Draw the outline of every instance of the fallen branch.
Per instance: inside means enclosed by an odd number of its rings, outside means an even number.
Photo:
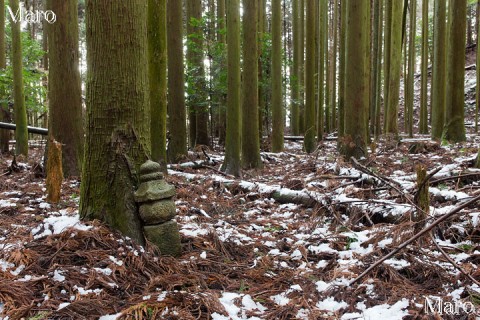
[[[383,263],[386,260],[390,258],[396,254],[404,248],[411,243],[415,241],[427,233],[439,224],[443,222],[457,213],[463,209],[475,203],[480,200],[480,195],[458,206],[448,213],[444,215],[438,219],[428,226],[424,228],[409,239],[404,242],[388,254],[383,257],[375,263],[369,267],[363,272],[348,284],[353,285],[364,277],[376,267]]]
[[[431,181],[430,184],[436,184],[447,181],[451,180],[462,179],[460,178],[480,177],[480,172],[476,172],[478,173],[459,174],[461,175],[447,177],[441,178],[434,180]]]
[[[450,264],[451,264],[458,270],[468,278],[474,283],[480,286],[480,282],[473,278],[471,274],[468,273],[462,268],[453,260],[450,257],[438,244],[435,240],[431,232],[430,235],[430,236],[433,242],[436,247],[440,252],[447,260]]]

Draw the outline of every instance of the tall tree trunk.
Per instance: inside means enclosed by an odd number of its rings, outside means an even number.
[[[24,90],[23,77],[22,47],[21,38],[21,22],[19,18],[16,23],[10,17],[10,23],[12,31],[12,56],[13,78],[14,112],[16,128],[15,132],[16,148],[15,153],[18,155],[22,154],[23,155],[28,156],[28,142],[27,119]],[[10,5],[12,12],[17,12],[19,9],[19,0],[10,0]]]
[[[160,163],[164,172],[166,172],[167,155],[166,152],[166,134],[167,130],[166,126],[167,106],[167,46],[166,23],[166,6],[167,0],[148,0],[148,58],[149,74],[150,96],[150,109],[151,115],[150,124],[152,160]]]
[[[201,99],[196,99],[196,95],[201,95],[201,80],[197,79],[199,75],[197,68],[202,67],[199,66],[200,54],[199,42],[203,43],[202,36],[200,29],[198,18],[195,14],[197,12],[196,7],[201,6],[201,0],[186,0],[186,24],[187,46],[186,58],[187,72],[187,81],[189,85],[187,105],[188,109],[188,115],[189,145],[191,149],[196,146],[197,123],[197,113],[198,115],[197,102]]]
[[[330,69],[332,61],[331,62],[329,40],[330,36],[329,9],[329,0],[325,0],[323,3],[324,8],[324,12],[326,12],[326,16],[324,20],[325,26],[324,25],[325,30],[324,39],[323,38],[325,49],[325,97],[324,118],[325,132],[330,134],[331,130],[331,125],[330,127],[331,121],[330,112],[331,108],[330,104],[331,92],[331,71]]]
[[[299,0],[299,71],[298,75],[299,97],[299,133],[303,135],[305,132],[305,87],[304,89],[305,81],[305,2],[310,0]]]
[[[6,68],[6,55],[5,32],[5,0],[0,0],[0,54],[0,73]],[[6,129],[4,130],[0,129],[0,153],[7,152],[9,151],[9,142],[10,132]],[[7,109],[8,107],[6,103],[0,102],[0,119],[5,122],[8,122],[8,114]],[[5,99],[6,92],[0,91],[0,101]]]
[[[305,86],[305,96],[306,100],[305,107],[305,121],[304,148],[307,153],[314,152],[316,144],[315,137],[316,132],[315,127],[315,59],[316,61],[315,52],[315,30],[316,18],[315,5],[314,1],[307,1],[306,30],[306,41]]]
[[[225,31],[226,25],[225,4],[225,0],[219,0],[217,3],[217,40],[221,45],[226,46],[226,40]],[[225,144],[226,130],[226,97],[223,93],[222,95],[218,98],[219,102],[218,119],[219,141],[220,146]],[[226,62],[223,55],[220,58],[218,69],[218,72],[220,72],[220,68],[226,68]]]
[[[81,188],[80,213],[82,218],[101,220],[144,245],[143,231],[133,193],[137,185],[139,167],[146,160],[150,153],[150,122],[147,60],[147,3],[141,0],[131,1],[104,1],[86,0],[87,64],[88,69],[86,97],[88,114],[87,119],[86,146]]]
[[[187,136],[184,79],[183,44],[183,32],[182,28],[183,14],[183,1],[179,0],[168,0],[167,5],[167,58],[168,70],[168,111],[170,139],[168,146],[167,154],[169,162],[177,162],[187,154]]]
[[[271,72],[272,86],[272,152],[282,152],[284,145],[284,129],[283,116],[282,93],[282,55],[281,50],[282,46],[281,23],[281,0],[272,0],[272,68]]]
[[[259,76],[258,79],[259,83],[258,90],[258,97],[259,101],[258,106],[258,110],[259,114],[258,119],[259,137],[261,143],[263,139],[263,120],[266,108],[265,97],[264,82],[266,78],[265,73],[265,69],[269,67],[263,63],[264,59],[266,55],[263,51],[264,41],[264,36],[267,30],[266,25],[267,24],[266,17],[266,0],[259,0],[258,17],[258,32],[259,36],[258,41],[259,41],[258,48],[258,72]]]
[[[241,115],[240,108],[240,42],[240,33],[239,0],[227,0],[227,38],[228,44],[227,49],[228,69],[228,76],[227,113],[225,155],[225,160],[221,169],[227,173],[239,177],[241,174],[241,124],[240,119]]]
[[[376,94],[375,104],[375,118],[374,135],[376,139],[379,137],[382,132],[381,117],[381,112],[382,90],[381,92],[382,84],[382,48],[383,36],[382,38],[383,30],[383,23],[384,1],[382,0],[378,0],[378,18],[379,16],[377,27],[378,28],[377,45],[378,50],[376,64],[377,64],[376,71],[376,86],[375,90]]]
[[[346,60],[345,97],[345,134],[342,140],[341,147],[342,154],[348,159],[353,156],[358,159],[367,156],[367,122],[369,98],[369,86],[365,85],[369,80],[368,56],[369,46],[369,34],[368,22],[369,16],[369,0],[347,0]]]
[[[416,0],[410,0],[410,13],[409,17],[410,25],[409,33],[408,52],[408,75],[407,82],[408,94],[407,99],[404,100],[407,105],[408,116],[407,118],[408,130],[407,130],[410,137],[413,137],[413,116],[414,94],[414,80],[415,72],[416,50],[415,46],[416,32]]]
[[[386,111],[386,119],[387,119],[385,131],[386,133],[390,133],[396,135],[398,134],[398,116],[399,94],[402,59],[402,15],[403,3],[400,1],[392,1],[391,21],[390,50],[390,67],[389,78],[386,78],[389,86],[388,98]]]
[[[50,122],[49,127],[49,136],[63,144],[62,151],[63,172],[65,176],[79,176],[81,172],[84,148],[84,139],[80,74],[78,66],[79,62],[78,5],[77,0],[47,0],[47,10],[51,10],[56,13],[57,19],[55,23],[48,26],[49,58],[50,63],[48,93]]]
[[[293,135],[299,135],[299,92],[299,81],[298,77],[299,69],[299,49],[300,51],[299,44],[299,0],[292,0],[293,31],[293,61],[290,78],[291,102],[291,111],[290,126]]]
[[[480,44],[479,40],[480,20],[480,2],[478,2],[477,7],[477,12],[476,27],[477,31],[476,46],[476,66],[480,66]],[[475,121],[475,132],[478,132],[479,113],[480,105],[480,86],[476,84],[476,100]],[[479,84],[480,82],[480,68],[476,68],[476,83]]]
[[[419,132],[422,134],[428,134],[428,99],[427,95],[428,89],[428,4],[429,0],[423,0],[422,5],[422,34],[421,69],[421,86],[420,109],[420,117]]]
[[[446,102],[446,51],[445,47],[446,43],[446,1],[440,0],[435,0],[435,5],[434,18],[435,22],[434,35],[434,54],[433,67],[432,90],[432,110],[431,114],[432,130],[431,135],[433,139],[437,140],[441,139],[445,122]]]
[[[243,93],[242,140],[242,155],[243,167],[248,169],[261,167],[262,163],[260,156],[260,144],[258,128],[258,67],[257,60],[258,56],[257,51],[258,40],[257,35],[257,4],[258,0],[243,0],[243,65]]]
[[[446,110],[445,137],[448,141],[455,142],[465,141],[466,137],[464,121],[464,106],[465,60],[466,34],[466,22],[467,0],[451,0],[449,9],[451,12],[449,24],[450,36],[449,35],[448,55],[447,96]]]
[[[385,9],[384,40],[384,92],[384,100],[383,107],[384,111],[383,124],[384,132],[386,128],[387,116],[387,106],[389,98],[389,84],[391,64],[390,63],[391,42],[392,26],[392,7],[393,1],[385,0]]]
[[[376,61],[380,60],[379,51],[379,46],[378,37],[380,37],[378,25],[379,25],[379,16],[380,10],[379,8],[380,4],[380,0],[373,0],[373,6],[372,41],[372,70],[371,74],[370,101],[370,131],[373,135],[375,131],[376,121],[375,115],[377,106],[376,107],[377,95],[377,82],[379,79],[378,74],[378,70],[379,66]]]
[[[328,31],[325,27],[326,27],[327,11],[325,5],[326,1],[320,0],[319,11],[319,53],[318,62],[319,66],[318,71],[319,75],[318,80],[318,99],[317,122],[317,140],[319,141],[323,140],[324,130],[324,117],[325,99],[326,93],[325,86],[326,80],[325,76],[326,54],[326,44],[325,37],[327,37]]]
[[[346,48],[346,38],[347,16],[347,0],[341,0],[341,20],[339,56],[339,79],[338,114],[339,121],[338,122],[338,137],[342,137],[344,135],[345,117],[345,70]]]
[[[331,69],[332,74],[331,75],[332,79],[331,104],[331,129],[334,130],[337,128],[337,67],[337,58],[338,36],[338,27],[339,15],[338,0],[333,0],[333,13],[334,17],[332,22],[333,28],[332,32],[333,34],[332,60]]]

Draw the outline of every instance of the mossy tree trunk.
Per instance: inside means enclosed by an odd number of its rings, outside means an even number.
[[[271,63],[272,99],[272,152],[282,152],[284,145],[284,129],[283,114],[282,91],[282,28],[281,19],[282,15],[281,8],[281,0],[272,0],[272,48]]]
[[[292,31],[293,53],[293,60],[290,78],[291,101],[290,103],[291,107],[290,112],[291,113],[290,120],[290,125],[291,131],[293,135],[299,135],[299,102],[298,104],[299,96],[299,81],[298,77],[299,67],[299,49],[300,51],[299,44],[299,0],[292,0]]]
[[[99,219],[140,243],[144,244],[142,225],[138,215],[137,205],[134,199],[134,193],[138,180],[138,169],[150,154],[150,117],[147,63],[148,59],[147,46],[147,4],[144,0],[126,1],[104,1],[86,0],[87,58],[88,73],[86,86],[87,118],[86,146],[81,188],[80,214],[83,219]]]
[[[167,125],[166,121],[167,111],[167,51],[166,6],[167,0],[148,0],[148,62],[149,74],[150,96],[150,109],[151,115],[150,124],[152,160],[160,163],[164,172],[166,172],[167,155],[166,152],[166,139]]]
[[[434,35],[434,53],[432,87],[432,101],[431,122],[432,130],[431,135],[432,139],[439,140],[441,139],[445,122],[446,102],[446,19],[446,1],[435,0],[434,20],[435,22]]]
[[[10,17],[10,21],[12,33],[12,55],[11,59],[13,70],[13,77],[14,115],[16,127],[15,134],[15,138],[16,142],[15,147],[15,153],[18,155],[23,155],[28,156],[28,142],[27,119],[24,90],[23,77],[22,47],[21,38],[21,22],[18,18],[16,23]],[[19,0],[10,0],[10,5],[12,12],[16,13],[19,9]]]
[[[185,101],[183,49],[183,29],[182,25],[183,17],[183,1],[178,0],[176,1],[167,1],[167,54],[168,58],[167,62],[168,80],[168,105],[167,109],[168,117],[168,125],[170,136],[167,152],[168,162],[177,162],[187,154],[187,138],[186,115]]]
[[[387,80],[389,89],[388,90],[388,97],[386,111],[386,123],[385,132],[396,135],[398,134],[398,116],[399,98],[400,82],[402,59],[402,25],[403,3],[402,1],[392,1],[391,8],[391,23],[390,46],[390,71]]]
[[[65,177],[81,175],[84,145],[81,87],[79,68],[78,25],[78,0],[47,0],[47,9],[56,13],[57,19],[55,23],[48,25],[47,29],[49,48],[49,81],[48,90],[49,112],[49,136],[62,144],[62,153],[63,173]]]
[[[422,36],[421,59],[421,86],[420,109],[420,115],[419,132],[422,134],[428,134],[428,99],[427,95],[428,89],[428,4],[429,0],[423,0],[422,5]]]
[[[314,1],[307,1],[306,20],[306,49],[305,72],[305,123],[304,144],[304,148],[307,153],[312,153],[315,149],[316,143],[315,136],[316,132],[315,121],[315,65],[316,61],[315,48],[315,32],[316,18],[315,5]]]
[[[347,6],[346,57],[345,94],[345,134],[340,145],[342,154],[348,159],[353,156],[358,159],[367,156],[367,151],[366,147],[367,139],[367,122],[369,98],[369,86],[367,85],[369,80],[368,54],[369,48],[369,32],[368,25],[370,0],[347,0]]]
[[[227,116],[226,131],[225,158],[222,166],[222,170],[227,173],[237,177],[241,177],[241,123],[240,119],[241,115],[240,86],[241,86],[240,73],[240,27],[239,4],[239,0],[227,0],[227,60],[228,64],[227,73],[227,84],[228,88],[227,99]]]
[[[249,169],[262,167],[262,162],[260,156],[260,143],[258,127],[258,66],[257,62],[258,56],[257,52],[258,38],[257,27],[258,23],[257,16],[257,6],[258,0],[243,0],[243,71],[243,97],[242,101],[243,105],[242,128],[242,155],[243,167]]]
[[[465,70],[466,25],[467,0],[451,0],[449,9],[451,13],[450,17],[449,26],[450,34],[449,38],[448,53],[447,95],[445,132],[444,133],[445,139],[452,142],[461,142],[466,140],[464,108],[465,100],[464,94]]]
[[[6,55],[5,32],[5,0],[0,0],[0,62],[0,73],[6,68]],[[9,152],[9,142],[10,132],[7,130],[0,129],[0,152]],[[0,120],[4,122],[8,122],[7,104],[0,102]],[[0,92],[0,101],[4,99],[6,95],[6,92]]]

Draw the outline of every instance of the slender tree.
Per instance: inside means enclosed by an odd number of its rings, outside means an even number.
[[[375,119],[374,134],[375,138],[378,138],[382,132],[381,119],[381,99],[382,77],[382,45],[383,39],[382,35],[383,31],[383,24],[384,0],[378,0],[378,18],[379,16],[377,27],[377,49],[378,47],[377,60],[374,62],[377,64],[376,71],[376,84],[375,95],[376,99],[374,103],[375,103]]]
[[[226,37],[225,33],[226,25],[226,18],[225,0],[218,0],[217,3],[217,41],[222,47],[226,47]],[[218,127],[219,145],[225,145],[226,129],[226,96],[222,93],[218,100],[219,104],[218,109]],[[218,73],[222,69],[226,68],[226,63],[224,55],[220,55],[217,68]]]
[[[392,1],[391,16],[390,53],[390,65],[389,78],[386,78],[389,87],[388,92],[388,97],[386,111],[386,125],[385,132],[397,135],[398,133],[398,116],[399,94],[400,84],[402,52],[402,14],[403,5],[402,1]]]
[[[318,14],[319,16],[319,40],[318,63],[318,99],[317,122],[317,140],[319,141],[323,140],[324,130],[324,107],[326,91],[325,88],[325,75],[326,53],[326,43],[324,40],[328,31],[325,27],[326,25],[327,13],[325,7],[325,1],[320,1]]]
[[[169,162],[176,162],[187,154],[187,140],[186,117],[184,83],[183,43],[183,32],[182,28],[183,14],[183,1],[179,0],[171,1],[167,1],[167,52],[168,58],[167,62],[168,66],[168,111],[170,140],[168,146],[167,154]]]
[[[148,55],[150,98],[150,109],[151,115],[150,124],[152,159],[161,164],[164,172],[166,172],[166,164],[167,160],[166,147],[166,136],[167,130],[166,126],[167,106],[167,45],[166,22],[166,6],[167,0],[148,0]]]
[[[384,130],[386,129],[387,115],[387,103],[389,100],[389,92],[390,66],[391,37],[392,29],[392,5],[393,1],[385,0],[385,9],[384,17],[385,15],[384,30],[384,74],[383,78],[384,80],[383,92],[384,94],[384,104],[383,102],[384,109],[383,126]]]
[[[56,13],[57,19],[55,23],[48,26],[49,58],[49,81],[48,90],[49,112],[49,136],[63,144],[62,151],[63,172],[65,176],[79,176],[82,169],[84,135],[82,119],[82,104],[80,75],[78,66],[79,62],[78,31],[78,0],[47,0],[47,9]]]
[[[21,22],[18,18],[15,22],[11,16],[10,21],[12,33],[12,56],[11,58],[13,70],[13,78],[14,112],[16,128],[15,132],[16,146],[15,144],[16,150],[15,151],[17,155],[21,154],[27,156],[28,154],[28,141],[27,120],[27,116],[25,102],[25,98],[23,86],[23,69],[22,54],[21,31]],[[12,12],[17,12],[19,9],[19,0],[10,0],[10,5]]]
[[[262,142],[263,134],[263,119],[266,112],[266,103],[264,85],[265,87],[266,73],[266,69],[268,69],[268,65],[264,62],[268,55],[263,51],[265,36],[267,30],[266,7],[266,0],[260,0],[258,10],[258,35],[259,33],[258,42],[259,40],[258,49],[258,82],[259,80],[258,93],[259,104],[258,108],[259,114],[258,118],[259,126],[259,134],[260,142]]]
[[[367,139],[367,121],[369,98],[369,88],[366,84],[369,78],[368,58],[369,44],[368,40],[369,36],[368,22],[369,16],[369,0],[347,0],[346,59],[345,98],[345,111],[346,115],[345,122],[345,134],[342,139],[341,148],[342,153],[348,160],[351,157],[359,158],[367,156],[367,151],[366,147]]]
[[[150,122],[147,60],[147,4],[144,0],[126,1],[106,1],[86,0],[87,55],[88,79],[86,85],[87,124],[85,156],[82,177],[80,205],[81,218],[102,220],[140,243],[144,245],[143,230],[133,194],[139,177],[135,173],[150,154]]]
[[[282,91],[282,54],[281,50],[282,46],[281,23],[281,0],[273,0],[272,3],[272,65],[271,75],[272,79],[272,152],[282,152],[284,145],[284,135],[283,131],[284,127],[283,118]]]
[[[188,38],[187,55],[187,65],[189,69],[190,80],[189,83],[193,88],[189,91],[189,114],[190,136],[190,146],[193,147],[198,144],[205,145],[210,145],[208,133],[208,106],[206,92],[207,88],[205,78],[204,61],[203,50],[204,46],[203,39],[203,31],[201,23],[202,15],[202,0],[187,0],[187,16],[188,20],[187,29]]]
[[[428,134],[428,102],[427,98],[428,84],[428,4],[429,0],[423,0],[422,5],[422,38],[421,61],[421,86],[420,109],[420,115],[419,132],[422,134]]]
[[[332,61],[331,62],[329,41],[330,35],[329,12],[329,0],[323,1],[323,11],[325,15],[324,21],[324,25],[325,31],[323,40],[325,49],[325,95],[324,118],[325,132],[330,133],[331,129],[331,114],[330,110],[331,106],[330,104],[331,92],[331,74],[330,69]]]
[[[476,28],[477,32],[476,45],[476,65],[480,67],[480,45],[479,39],[480,23],[480,0],[477,5],[477,15],[476,24],[477,24]],[[475,122],[475,132],[478,132],[478,128],[480,103],[480,87],[478,84],[476,87],[476,101]],[[480,82],[480,68],[476,68],[476,83],[479,84]]]
[[[227,0],[227,56],[228,66],[227,70],[228,74],[227,114],[225,154],[225,160],[221,169],[229,174],[239,177],[241,174],[241,127],[240,116],[241,116],[240,107],[240,33],[239,0]]]
[[[5,32],[5,4],[4,0],[0,0],[0,72],[3,72],[6,67],[6,55]],[[4,130],[0,129],[0,152],[9,152],[9,137],[10,135],[8,130]],[[8,120],[7,103],[0,102],[0,120],[7,122]],[[6,92],[0,92],[0,101],[6,96]]]
[[[448,141],[455,142],[465,141],[466,137],[464,121],[464,108],[465,58],[466,36],[466,26],[467,0],[450,0],[450,4],[449,11],[451,12],[449,24],[450,33],[447,60],[448,58],[447,92],[446,113],[446,119],[444,136]]]
[[[340,35],[339,42],[340,40],[339,51],[339,73],[338,80],[339,84],[338,95],[338,138],[342,137],[344,133],[345,113],[344,105],[345,101],[345,72],[346,38],[347,14],[347,7],[346,0],[341,0],[340,27]]]
[[[372,64],[371,68],[372,68],[370,83],[370,133],[374,133],[375,131],[376,120],[375,116],[377,105],[376,107],[377,97],[377,82],[379,79],[378,75],[379,69],[379,65],[376,61],[380,60],[379,50],[379,46],[378,37],[380,37],[378,25],[379,25],[380,4],[380,0],[373,0],[373,11],[372,36]]]
[[[260,142],[258,128],[258,80],[257,47],[258,43],[257,36],[257,6],[258,0],[243,0],[243,70],[243,93],[242,142],[242,159],[244,168],[260,168],[262,164],[260,156]]]
[[[299,90],[299,133],[303,135],[305,131],[305,92],[304,88],[305,82],[305,2],[310,0],[299,0],[299,58],[298,82]],[[273,29],[273,22],[272,20],[272,31]],[[273,0],[272,3],[277,0]],[[273,12],[272,15],[273,18]]]
[[[306,28],[306,42],[305,87],[305,96],[306,100],[305,109],[305,123],[304,144],[304,148],[307,153],[310,153],[314,151],[316,146],[315,139],[315,93],[314,89],[315,87],[315,35],[315,26],[316,22],[315,1],[307,1]]]
[[[299,135],[299,81],[298,77],[299,69],[299,49],[300,51],[299,45],[300,41],[299,36],[299,0],[292,0],[292,14],[293,24],[292,28],[293,48],[293,60],[290,78],[291,102],[291,111],[290,126],[293,135]]]
[[[337,58],[338,36],[338,31],[339,11],[338,0],[333,0],[333,7],[332,11],[333,11],[332,29],[333,41],[332,52],[331,73],[332,81],[331,87],[332,85],[331,96],[331,126],[332,130],[337,129]]]
[[[434,18],[435,22],[434,35],[434,51],[432,87],[432,103],[431,120],[432,130],[431,135],[433,139],[437,140],[441,139],[445,122],[446,102],[446,51],[445,47],[446,43],[446,1],[435,0]]]
[[[407,91],[408,95],[405,101],[407,105],[407,120],[408,128],[406,128],[410,137],[413,137],[413,116],[414,94],[414,78],[415,72],[416,50],[415,46],[416,30],[416,0],[410,0],[409,17],[410,24],[409,29],[408,56],[408,66],[407,87]]]

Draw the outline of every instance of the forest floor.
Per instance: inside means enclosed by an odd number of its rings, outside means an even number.
[[[38,169],[44,147],[32,147],[29,161],[17,160],[17,166],[12,166],[12,156],[0,155],[0,319],[212,319],[217,320],[266,319],[474,319],[469,302],[480,312],[480,206],[476,203],[466,207],[371,271],[356,283],[350,283],[376,261],[395,250],[425,225],[432,225],[435,220],[480,195],[480,170],[473,168],[480,138],[472,129],[474,109],[475,71],[468,70],[466,85],[466,106],[468,141],[462,144],[442,145],[430,141],[429,137],[417,135],[412,139],[383,139],[371,145],[368,158],[355,165],[345,161],[338,154],[334,137],[325,140],[313,154],[303,153],[301,142],[287,142],[285,152],[275,154],[262,151],[263,169],[244,172],[243,179],[233,179],[217,172],[224,154],[218,150],[190,154],[190,161],[170,167],[167,181],[176,187],[177,220],[182,237],[183,255],[177,259],[161,256],[151,247],[141,247],[97,221],[90,222],[80,221],[78,215],[79,179],[64,180],[61,200],[58,205],[47,204],[44,179]],[[423,165],[430,174],[430,213],[426,220],[415,223],[416,165]],[[431,315],[432,308],[444,314]]]
[[[468,307],[467,301],[478,305],[480,301],[480,245],[480,212],[478,204],[469,206],[376,268],[355,284],[349,284],[370,265],[411,237],[418,228],[410,217],[416,211],[413,202],[416,185],[416,166],[422,164],[430,172],[440,170],[430,178],[430,214],[427,224],[480,194],[480,170],[473,168],[480,136],[469,134],[467,143],[441,146],[420,135],[412,139],[380,141],[360,167],[346,162],[336,153],[336,140],[325,140],[314,154],[303,153],[301,142],[288,142],[284,153],[262,153],[264,169],[244,172],[243,180],[235,180],[216,172],[223,154],[207,151],[210,161],[204,158],[171,167],[167,180],[176,186],[177,219],[182,237],[183,255],[178,259],[158,256],[151,247],[142,248],[98,222],[80,222],[78,215],[79,181],[75,179],[63,182],[62,201],[57,205],[46,204],[44,179],[35,170],[44,148],[33,148],[30,163],[18,162],[15,172],[11,170],[12,156],[3,156],[0,162],[0,319],[51,319],[241,319],[430,319],[424,303],[428,297],[434,309],[436,298]],[[458,315],[442,314],[443,319],[475,318],[460,307]],[[460,273],[459,268],[472,276],[473,280]],[[207,161],[209,166],[194,165]]]

